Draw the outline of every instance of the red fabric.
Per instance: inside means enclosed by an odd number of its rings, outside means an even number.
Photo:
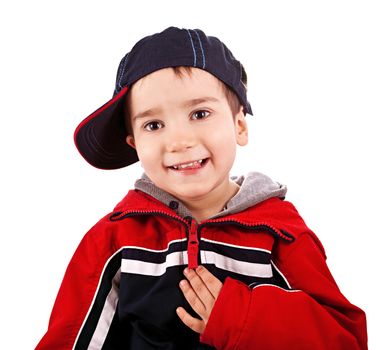
[[[108,241],[104,240],[104,236],[96,234],[105,229],[104,225],[105,221],[101,219],[89,232],[82,240],[71,260],[68,266],[53,308],[50,319],[48,330],[35,349],[56,350],[68,350],[72,349],[78,333],[83,323],[95,294],[101,275],[103,268],[108,257],[112,255],[112,249]]]
[[[276,263],[279,268],[294,289],[290,291],[271,285],[259,285],[252,289],[238,281],[227,278],[215,305],[205,330],[201,337],[201,341],[222,350],[231,349],[236,350],[249,349],[279,349],[300,350],[311,349],[346,350],[367,349],[366,319],[363,311],[349,303],[340,292],[333,279],[325,263],[325,259],[321,251],[309,235],[303,235],[290,251],[285,254],[283,247],[279,247],[280,255]]]
[[[230,225],[223,225],[217,230],[208,231],[207,227],[202,229],[200,236],[239,245],[238,239],[250,240],[254,236],[254,244],[258,243],[260,248],[272,250],[273,262],[286,278],[293,290],[289,291],[272,285],[261,285],[251,288],[241,282],[227,278],[215,305],[201,340],[219,349],[245,349],[260,350],[287,349],[291,350],[318,349],[338,350],[343,349],[367,349],[367,340],[365,315],[363,311],[349,303],[339,290],[326,265],[324,249],[315,235],[307,227],[291,203],[273,198],[238,213],[209,221],[231,220],[246,225],[269,225],[282,239],[274,239],[271,233],[243,234]],[[89,311],[103,271],[109,258],[123,246],[142,245],[151,249],[162,249],[170,240],[184,237],[185,231],[183,225],[176,225],[176,220],[169,220],[159,214],[147,220],[141,216],[114,222],[109,220],[109,216],[104,217],[89,231],[80,244],[68,267],[55,303],[47,332],[35,349],[42,350],[60,349],[67,350],[72,348]],[[114,209],[120,216],[135,211],[154,213],[158,212],[182,221],[174,211],[153,198],[141,192],[132,190]],[[159,234],[165,231],[169,237]],[[153,240],[149,237],[159,237]]]

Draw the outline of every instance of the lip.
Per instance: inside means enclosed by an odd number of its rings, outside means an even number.
[[[192,175],[197,173],[206,168],[206,166],[209,162],[210,158],[199,158],[204,160],[201,166],[202,167],[197,168],[187,169],[180,169],[182,170],[173,169],[172,167],[168,167],[169,170],[177,174],[186,175]],[[179,165],[182,164],[187,164],[185,163],[179,163]],[[191,162],[186,162],[189,163]]]
[[[202,158],[198,158],[194,160],[187,161],[179,163],[175,163],[169,166],[166,167],[170,168],[174,166],[184,165],[187,164],[192,163],[198,161],[202,159],[203,160],[207,160],[208,158],[209,157],[206,157]]]

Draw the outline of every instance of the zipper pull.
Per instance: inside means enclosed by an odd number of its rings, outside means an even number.
[[[197,233],[197,222],[192,218],[190,227],[188,245],[188,268],[193,269],[197,268],[198,266],[198,255],[199,245]]]

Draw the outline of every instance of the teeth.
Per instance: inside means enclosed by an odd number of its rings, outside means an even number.
[[[182,169],[190,167],[193,167],[195,165],[200,164],[204,161],[201,159],[200,160],[189,163],[178,165],[173,165],[173,168],[176,169]]]

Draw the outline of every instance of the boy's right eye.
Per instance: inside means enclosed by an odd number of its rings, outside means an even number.
[[[148,131],[152,131],[157,130],[161,127],[161,123],[157,121],[153,121],[148,123],[147,122],[144,126],[144,130],[145,129]]]

